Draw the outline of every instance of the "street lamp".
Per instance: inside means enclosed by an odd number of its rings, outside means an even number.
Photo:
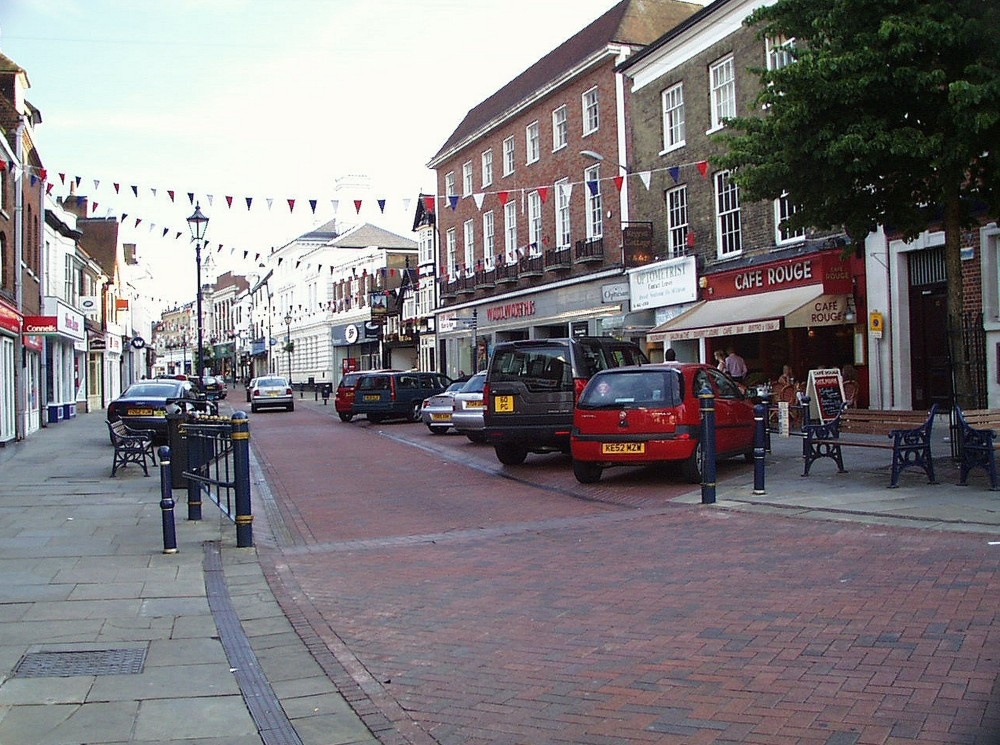
[[[197,369],[195,374],[201,378],[203,366],[203,329],[202,306],[201,257],[201,249],[209,219],[200,211],[200,204],[196,203],[195,212],[187,219],[192,237],[196,244],[196,262],[197,284],[196,306],[197,318]]]
[[[292,384],[291,365],[291,353],[290,330],[290,325],[292,320],[291,313],[285,315],[284,320],[286,327],[286,342],[285,349],[287,357],[288,382],[290,388]]]

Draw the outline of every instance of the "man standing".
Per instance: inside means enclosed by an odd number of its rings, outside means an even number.
[[[732,378],[738,382],[743,382],[747,375],[748,369],[744,359],[736,353],[735,348],[730,346],[726,349],[728,354],[725,359],[726,371]]]

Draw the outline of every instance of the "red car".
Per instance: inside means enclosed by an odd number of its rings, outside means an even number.
[[[716,450],[718,459],[742,454],[750,461],[753,456],[755,425],[753,405],[733,380],[710,365],[672,362],[660,364],[614,368],[597,373],[582,391],[575,408],[571,444],[574,474],[580,483],[596,483],[607,466],[644,465],[668,461],[681,462],[684,476],[693,484],[701,481],[703,457],[699,392],[708,386],[715,396]]]
[[[342,377],[335,392],[335,409],[343,422],[351,422],[354,416],[353,409],[355,394],[355,389],[358,379],[363,375],[375,372],[395,372],[395,370],[359,370],[345,373]]]

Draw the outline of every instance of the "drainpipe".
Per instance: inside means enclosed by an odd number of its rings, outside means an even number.
[[[15,250],[14,263],[14,280],[15,304],[19,313],[23,314],[23,236],[24,232],[23,219],[23,178],[24,174],[23,149],[23,139],[25,127],[25,118],[22,114],[15,135],[15,156],[22,169],[14,183],[15,195],[14,245]],[[25,437],[26,398],[27,394],[26,379],[26,353],[22,328],[16,348],[20,352],[19,361],[15,361],[14,370],[15,405],[15,439],[19,441]]]

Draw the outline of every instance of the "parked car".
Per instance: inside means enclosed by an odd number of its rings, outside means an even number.
[[[453,382],[443,391],[423,400],[420,415],[421,421],[426,425],[432,434],[443,435],[452,427],[453,402],[455,395],[467,384],[467,378]]]
[[[523,463],[528,453],[570,452],[570,436],[575,401],[589,379],[600,370],[621,366],[648,363],[647,359],[636,344],[608,337],[579,337],[504,342],[496,345],[491,356],[484,391],[484,429],[486,441],[494,446],[498,460],[507,466]]]
[[[249,403],[251,402],[251,395],[252,387],[257,378],[252,378],[247,381],[246,387],[246,402]]]
[[[263,376],[255,379],[250,389],[251,403],[251,411],[255,412],[263,408],[281,407],[289,411],[294,411],[294,399],[293,392],[286,378],[279,376]]]
[[[486,370],[474,375],[453,398],[452,425],[456,431],[466,436],[470,441],[480,443],[485,441],[483,410],[484,406],[483,391],[486,378]]]
[[[155,432],[158,440],[165,441],[167,437],[167,405],[174,401],[184,410],[203,408],[205,402],[198,397],[189,381],[165,378],[134,382],[117,398],[108,404],[107,411],[107,419],[112,422],[120,420],[130,427],[136,429],[147,429]]]
[[[594,483],[600,479],[603,469],[611,466],[640,465],[673,461],[681,463],[683,476],[692,483],[701,482],[704,457],[699,392],[708,387],[714,395],[717,458],[726,458],[742,454],[750,461],[753,457],[755,425],[753,404],[734,380],[712,366],[689,363],[664,363],[612,369],[595,374],[581,394],[576,404],[571,442],[574,474],[580,483]]]
[[[225,388],[221,378],[213,375],[207,375],[203,376],[188,376],[188,379],[196,391],[205,395],[208,400],[217,400],[225,398]]]
[[[451,379],[442,374],[429,372],[377,372],[363,374],[356,383],[352,414],[365,415],[370,422],[377,423],[387,419],[405,419],[415,422],[420,421],[423,400],[444,390],[452,383]]]
[[[387,369],[385,370],[353,371],[344,373],[336,389],[334,405],[340,419],[344,422],[351,422],[354,416],[353,407],[355,395],[355,387],[359,378],[366,374],[380,372],[396,372],[396,370]]]

